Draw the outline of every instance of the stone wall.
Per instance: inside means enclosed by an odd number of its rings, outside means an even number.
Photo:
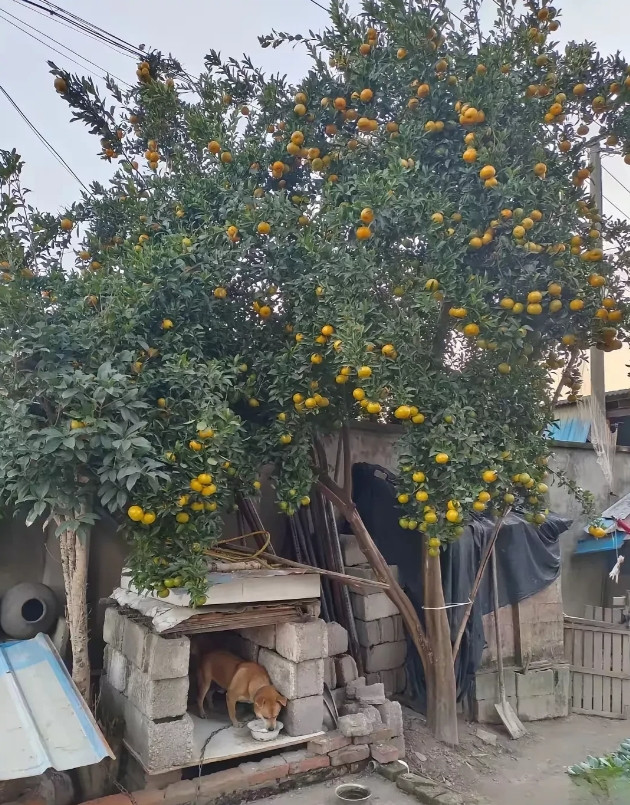
[[[403,692],[406,687],[406,673],[405,666],[407,651],[407,643],[402,620],[398,610],[385,592],[371,592],[369,587],[364,587],[361,593],[352,592],[351,596],[352,604],[367,684],[382,683],[387,696]],[[346,573],[362,578],[375,579],[374,574],[353,535],[340,535]],[[397,578],[398,569],[391,565],[392,571]]]

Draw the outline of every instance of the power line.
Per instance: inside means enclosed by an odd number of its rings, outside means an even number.
[[[7,19],[5,15],[9,16],[40,34],[76,56],[101,71],[101,77],[106,79],[108,74],[112,75],[116,80],[127,86],[131,86],[126,82],[96,63],[66,45],[12,14],[4,9],[0,9],[0,17],[15,28],[40,43],[77,65],[82,69],[86,68],[70,56],[41,39],[11,20]]]
[[[52,145],[30,120],[2,85],[0,83],[0,91],[6,98],[12,106],[35,134],[58,161],[88,193],[91,193],[84,183]]]
[[[329,9],[328,9],[315,0],[311,0],[309,1],[323,10],[328,13]]]
[[[602,169],[618,184],[627,192],[630,193],[630,189],[622,182],[611,172],[604,166],[602,164]]]
[[[620,213],[628,220],[630,220],[630,215],[629,215],[623,210],[614,202],[604,195],[603,198]]]

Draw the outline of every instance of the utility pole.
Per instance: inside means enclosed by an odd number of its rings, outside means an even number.
[[[592,345],[590,352],[591,393],[594,404],[593,409],[602,429],[597,428],[597,432],[603,432],[606,426],[606,400],[605,377],[605,353]],[[592,200],[601,216],[603,208],[603,195],[601,149],[600,143],[596,142],[590,148],[591,174],[590,179]]]

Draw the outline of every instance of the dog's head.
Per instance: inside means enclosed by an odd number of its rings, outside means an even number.
[[[282,707],[287,706],[287,699],[283,696],[271,685],[267,685],[258,690],[254,698],[254,710],[256,717],[263,720],[268,731],[274,731],[276,727],[276,721]]]

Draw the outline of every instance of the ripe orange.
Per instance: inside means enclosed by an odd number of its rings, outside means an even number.
[[[373,98],[374,93],[371,89],[366,88],[361,91],[359,96],[361,101],[364,103],[369,103]]]
[[[534,167],[534,173],[541,178],[545,176],[547,171],[547,167],[545,163],[539,162]]]
[[[165,330],[173,329],[174,325],[173,321],[167,318],[164,318],[161,324],[161,328]]]
[[[489,483],[494,483],[497,479],[498,475],[495,470],[485,470],[482,474],[482,478],[484,482]]]
[[[464,327],[463,331],[465,336],[470,337],[475,337],[479,334],[480,330],[479,326],[475,323],[469,323]]]
[[[141,521],[144,515],[144,511],[140,506],[136,505],[132,505],[132,506],[128,508],[127,513],[129,517],[132,521],[137,522]]]
[[[407,50],[403,48],[399,48],[397,51],[397,57],[400,61],[401,60],[407,57]]]
[[[496,173],[496,169],[491,165],[486,165],[480,170],[479,175],[482,180],[487,180],[495,177]]]
[[[445,464],[449,462],[450,458],[448,454],[443,452],[441,452],[435,455],[435,462],[438,464]]]
[[[220,159],[223,164],[228,164],[232,162],[232,156],[230,152],[229,151],[225,151],[221,153]]]
[[[366,240],[372,237],[372,232],[368,226],[362,226],[357,228],[356,232],[356,236],[358,240]]]
[[[430,93],[430,87],[427,83],[423,83],[418,87],[417,92],[417,96],[420,98],[426,98]]]
[[[67,82],[61,77],[56,77],[54,81],[54,87],[57,92],[61,94],[66,92],[67,88]]]
[[[464,152],[462,156],[463,160],[468,163],[471,163],[477,160],[477,150],[474,148],[467,148]]]
[[[71,231],[73,228],[74,224],[72,220],[68,218],[63,218],[60,222],[60,226],[62,230],[67,231]]]
[[[211,153],[215,155],[219,153],[221,149],[221,147],[218,141],[214,140],[213,140],[208,143],[208,149]]]
[[[258,224],[257,229],[258,233],[262,235],[268,235],[270,231],[271,228],[269,223],[265,221],[263,221]]]

